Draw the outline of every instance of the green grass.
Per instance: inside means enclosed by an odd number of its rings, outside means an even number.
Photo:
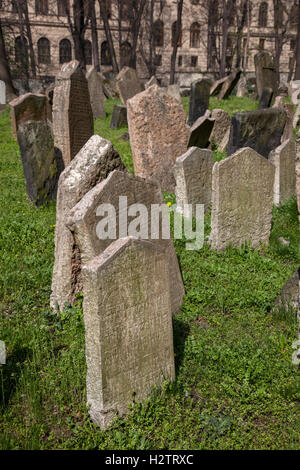
[[[85,404],[85,364],[84,331],[80,295],[76,307],[68,309],[60,315],[53,315],[49,309],[49,301],[54,245],[55,203],[35,209],[27,200],[23,172],[17,144],[12,140],[8,112],[0,115],[0,176],[1,180],[0,251],[1,272],[0,277],[1,306],[0,313],[0,339],[5,341],[8,355],[7,365],[0,365],[0,449],[300,449],[300,372],[291,362],[293,341],[298,337],[295,311],[291,310],[279,315],[271,313],[273,302],[300,262],[298,246],[299,231],[295,198],[274,210],[270,246],[255,251],[246,246],[240,250],[229,248],[223,253],[213,251],[206,245],[199,251],[185,251],[183,240],[175,242],[186,291],[182,312],[174,319],[174,334],[176,369],[176,382],[155,390],[144,404],[130,403],[131,411],[125,420],[117,418],[109,430],[102,432],[90,421]],[[108,127],[114,100],[106,101],[108,118],[96,121],[96,131],[102,136],[111,140],[120,153],[128,169],[133,172],[129,142],[117,141],[127,128],[113,131]],[[226,102],[218,102],[216,106],[231,111],[253,108],[258,103],[245,99],[232,98]],[[282,236],[290,241],[290,246],[283,246],[277,239]],[[206,236],[210,230],[209,215],[205,224]],[[173,195],[165,194],[166,200],[175,201]]]

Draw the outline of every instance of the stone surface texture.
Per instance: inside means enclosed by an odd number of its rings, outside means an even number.
[[[10,114],[11,120],[12,132],[14,139],[17,139],[17,133],[19,125],[28,121],[42,121],[47,122],[47,99],[45,95],[39,94],[27,93],[14,99],[10,103]]]
[[[116,78],[116,86],[123,104],[126,105],[127,101],[128,100],[133,97],[138,93],[142,92],[142,88],[138,78],[135,70],[129,67],[123,67],[119,73]]]
[[[274,164],[275,168],[274,195],[274,204],[279,205],[285,202],[296,194],[296,143],[292,140],[287,140],[275,150],[270,153],[269,157],[269,161]]]
[[[106,114],[104,106],[105,97],[103,91],[103,81],[100,74],[96,70],[93,66],[88,72],[86,76],[88,82],[88,86],[90,98],[90,100],[94,118],[101,118],[106,117]]]
[[[204,115],[209,106],[210,91],[212,84],[210,79],[205,78],[203,79],[199,79],[192,83],[191,88],[191,92],[189,100],[189,112],[188,123],[190,126],[193,125],[196,120],[200,117]]]

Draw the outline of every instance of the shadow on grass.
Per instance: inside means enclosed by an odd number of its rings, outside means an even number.
[[[174,318],[173,321],[173,330],[174,342],[175,364],[175,370],[176,376],[179,370],[184,358],[185,343],[190,331],[189,325],[178,319]]]

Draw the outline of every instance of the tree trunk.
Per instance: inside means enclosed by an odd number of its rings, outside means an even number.
[[[105,32],[110,54],[112,60],[113,72],[118,73],[119,69],[116,58],[115,50],[114,46],[111,32],[107,13],[105,0],[98,0],[99,2],[100,9],[102,13],[102,17],[104,25]]]
[[[74,22],[73,37],[75,52],[75,59],[79,61],[81,67],[85,70],[86,68],[86,63],[84,51],[84,41],[85,25],[84,4],[84,0],[74,0],[73,7],[73,14]]]
[[[131,67],[135,69],[136,67],[137,51],[137,47],[141,23],[142,16],[145,8],[146,2],[148,0],[139,0],[139,2],[136,2],[135,9],[135,14],[132,18],[131,21],[131,28],[132,46],[129,64],[130,66]]]
[[[0,80],[4,81],[6,85],[7,93],[9,95],[15,95],[16,91],[13,85],[11,75],[9,64],[7,58],[3,33],[2,29],[1,18],[0,21]]]
[[[280,14],[279,9],[280,5],[278,0],[273,0],[274,16],[274,22],[275,44],[275,56],[274,58],[276,71],[277,83],[278,85],[280,81],[280,58],[281,56],[283,43],[281,34],[279,29],[280,27],[279,22],[279,18]]]
[[[183,0],[177,0],[177,18],[175,35],[173,49],[171,57],[170,78],[170,82],[169,80],[170,85],[174,84],[175,80],[176,58],[177,57],[178,43],[180,37],[182,25],[182,18]]]
[[[36,78],[36,68],[35,57],[32,39],[31,28],[28,12],[28,7],[27,0],[23,0],[23,10],[25,21],[26,30],[29,46],[30,59],[31,67],[32,78]]]
[[[230,15],[232,11],[232,0],[223,0],[222,5],[223,3],[223,11],[222,32],[222,46],[221,53],[220,74],[221,78],[226,76],[226,58],[227,54],[228,38],[229,21]]]
[[[98,41],[98,37],[96,20],[95,7],[95,0],[91,0],[90,10],[91,16],[91,24],[92,40],[93,60],[94,66],[97,71],[100,72],[99,50]]]

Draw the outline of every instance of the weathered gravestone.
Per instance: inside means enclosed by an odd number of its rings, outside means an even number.
[[[256,84],[259,100],[262,94],[264,89],[270,88],[276,96],[277,92],[277,86],[276,69],[273,56],[269,52],[265,51],[261,51],[254,56],[255,67],[256,75]]]
[[[222,87],[218,97],[219,100],[227,99],[231,94],[238,83],[239,80],[241,75],[241,70],[237,69],[228,76],[222,85]]]
[[[282,137],[281,141],[282,143],[286,141],[294,138],[294,130],[293,126],[294,112],[294,105],[291,103],[283,103],[283,108],[286,114],[286,123]]]
[[[97,135],[93,135],[62,173],[59,179],[57,196],[56,217],[55,244],[55,259],[52,282],[52,292],[50,302],[52,310],[57,308],[62,311],[66,303],[73,303],[75,299],[75,294],[81,291],[81,267],[80,252],[78,247],[75,242],[72,232],[67,228],[66,223],[70,210],[79,202],[84,195],[98,183],[107,177],[109,173],[115,169],[126,170],[119,155],[110,142]]]
[[[247,79],[245,75],[241,76],[237,85],[237,91],[236,96],[239,97],[244,97],[249,95],[249,92],[247,88]]]
[[[250,148],[243,148],[231,156],[215,164],[213,169],[212,184],[212,200],[211,233],[210,240],[212,248],[220,251],[225,250],[230,243],[233,247],[240,247],[249,241],[254,249],[261,244],[268,244],[270,234],[272,214],[273,192],[275,169],[273,164]]]
[[[78,61],[75,60],[62,67],[60,75],[56,78],[56,84],[54,92],[53,107],[53,126],[54,142],[55,146],[61,154],[65,167],[67,166],[93,134],[94,130],[93,112],[92,111],[87,81]]]
[[[0,80],[0,105],[5,105],[6,103],[6,85],[4,81]]]
[[[191,92],[189,102],[189,112],[188,123],[190,126],[193,125],[196,120],[200,117],[204,115],[209,106],[210,91],[212,84],[210,79],[205,78],[194,81],[191,86]]]
[[[17,134],[21,155],[28,196],[31,202],[38,206],[56,197],[57,188],[57,184],[59,176],[59,167],[57,163],[54,148],[53,138],[50,126],[45,122],[29,121],[19,125]]]
[[[156,243],[166,250],[170,286],[171,304],[173,315],[181,309],[184,293],[184,288],[176,255],[172,239],[170,233],[167,239],[162,239],[161,224],[157,218],[157,228],[153,227],[155,216],[151,211],[154,204],[159,205],[164,204],[161,189],[157,182],[148,180],[119,171],[112,171],[105,180],[98,184],[85,195],[71,210],[67,225],[74,234],[76,243],[79,248],[83,264],[103,252],[115,239],[132,235],[145,240],[151,239],[152,242]],[[99,212],[103,204],[109,204],[113,207],[108,217],[101,222],[101,216],[105,215]],[[168,222],[168,216],[164,206],[161,207]],[[130,207],[134,204],[138,205],[143,204],[143,208],[136,206]],[[152,240],[152,230],[156,239]],[[111,233],[108,228],[112,228]]]
[[[221,109],[214,109],[212,112],[211,117],[215,120],[213,128],[209,138],[212,148],[218,148],[222,144],[224,137],[230,130],[231,123],[231,119],[228,113]]]
[[[159,84],[155,76],[152,76],[145,84],[145,90],[149,88],[150,86],[155,85],[159,85]]]
[[[29,93],[27,93],[17,98],[16,98],[10,102],[10,113],[13,137],[17,140],[17,133],[19,125],[28,121],[42,121],[47,122],[47,99],[45,95]]]
[[[119,73],[116,78],[116,86],[120,96],[122,103],[126,105],[127,101],[128,100],[133,97],[138,93],[142,92],[142,88],[137,76],[136,70],[129,67],[124,67]]]
[[[103,83],[102,79],[100,75],[93,66],[88,72],[86,76],[88,83],[88,91],[89,89],[90,100],[94,118],[99,118],[106,117],[106,114],[104,106],[104,101],[105,99],[103,91]]]
[[[227,79],[229,77],[223,77],[215,82],[211,87],[210,92],[210,96],[215,96],[219,95],[220,92],[224,83]]]
[[[261,95],[260,94],[259,103],[259,109],[265,109],[270,107],[272,100],[274,92],[273,92],[272,88],[264,88]]]
[[[212,191],[212,171],[214,163],[214,159],[213,152],[210,150],[191,147],[188,151],[177,159],[174,168],[176,183],[176,190],[175,188],[177,211],[184,214],[184,204],[204,204],[204,211],[206,212],[211,203]]]
[[[205,116],[201,116],[203,117],[198,118],[190,129],[189,141],[188,142],[188,147],[193,147],[205,148],[209,146],[210,138],[212,130],[214,126],[215,120]]]
[[[154,386],[160,386],[165,380],[175,380],[172,321],[166,255],[163,249],[156,244],[127,237],[116,241],[109,246],[104,253],[93,259],[83,266],[83,290],[84,296],[83,307],[85,330],[87,373],[87,402],[91,419],[103,429],[109,425],[117,413],[122,416],[129,412],[128,407],[134,391],[136,401],[140,401],[146,398]]]
[[[127,110],[126,106],[114,105],[111,121],[110,126],[113,129],[117,129],[121,127],[125,127],[128,125],[127,120]]]
[[[167,89],[167,93],[178,101],[181,102],[180,88],[179,85],[175,84],[171,84],[173,85],[168,85]]]
[[[287,119],[285,111],[277,108],[269,108],[271,109],[266,109],[247,112],[235,113],[232,118],[231,125],[230,138],[228,148],[228,155],[235,153],[239,148],[249,147],[255,150],[261,155],[268,159],[269,153],[280,145],[282,136],[283,135]]]
[[[274,164],[275,168],[274,195],[274,204],[278,205],[283,203],[292,197],[296,194],[296,143],[292,140],[288,140],[270,153],[269,157],[269,161]]]
[[[170,96],[167,92],[155,85],[145,91],[137,95],[127,102],[127,115],[130,138],[135,174],[142,177],[147,178],[153,176],[158,180],[163,190],[168,190],[173,192],[175,187],[175,181],[173,173],[173,167],[177,157],[181,155],[186,151],[189,134],[189,130],[186,124],[186,114],[182,104]]]

